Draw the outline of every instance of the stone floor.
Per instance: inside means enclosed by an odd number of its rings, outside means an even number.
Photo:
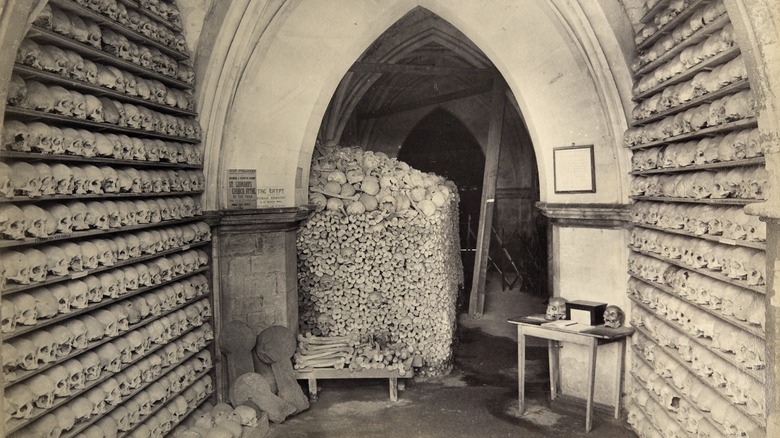
[[[498,282],[489,280],[484,318],[476,319],[461,315],[455,352],[455,365],[452,373],[444,377],[412,382],[400,393],[398,402],[389,401],[386,381],[329,380],[319,381],[320,397],[309,410],[288,419],[282,424],[272,426],[269,438],[345,438],[400,437],[410,438],[509,437],[635,437],[623,421],[613,420],[608,411],[594,413],[594,429],[588,435],[584,431],[584,406],[556,401],[550,406],[546,351],[541,343],[529,347],[527,357],[526,412],[522,416],[518,414],[517,389],[516,338],[514,327],[505,321],[510,317],[544,311],[543,298],[533,297],[515,290],[502,291]]]

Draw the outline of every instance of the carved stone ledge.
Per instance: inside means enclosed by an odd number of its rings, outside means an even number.
[[[213,213],[216,218],[214,225],[218,227],[221,233],[266,232],[292,231],[297,229],[300,223],[308,217],[310,209],[306,207],[289,207],[285,208],[250,209],[244,210],[220,210]]]
[[[558,225],[565,226],[599,228],[621,228],[626,226],[630,221],[630,204],[560,204],[537,202],[536,206],[544,216],[549,218],[554,223]]]

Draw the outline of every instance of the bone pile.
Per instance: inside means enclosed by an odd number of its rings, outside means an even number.
[[[183,423],[172,432],[172,436],[186,438],[237,438],[243,436],[250,436],[255,430],[268,431],[268,415],[259,414],[255,408],[247,405],[238,405],[234,407],[227,403],[223,402],[212,406],[205,406],[197,409],[189,415]]]
[[[321,337],[309,335],[299,335],[297,351],[294,357],[295,369],[302,371],[310,371],[315,368],[347,369],[351,371],[358,371],[366,369],[381,369],[391,371],[396,371],[403,376],[407,371],[411,370],[415,357],[412,350],[402,342],[391,344],[382,339],[371,337],[365,342],[360,342],[356,336],[343,336]]]
[[[403,342],[424,359],[427,373],[445,373],[451,361],[451,346],[455,325],[455,301],[462,278],[457,227],[457,192],[453,185],[440,177],[412,169],[405,163],[389,158],[383,154],[343,148],[323,148],[323,155],[313,161],[310,179],[311,202],[319,208],[300,230],[298,237],[300,332],[317,336],[357,336],[365,342],[370,335],[387,338],[390,343]]]

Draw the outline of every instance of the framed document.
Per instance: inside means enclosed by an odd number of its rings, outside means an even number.
[[[574,146],[559,147],[553,148],[554,174],[554,187],[555,193],[596,193],[594,157],[594,145],[572,145]]]

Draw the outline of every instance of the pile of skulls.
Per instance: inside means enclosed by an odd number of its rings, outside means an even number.
[[[100,133],[66,127],[61,128],[36,122],[26,124],[15,120],[7,120],[3,126],[2,149],[17,152],[30,152],[46,154],[63,154],[81,157],[90,157],[113,158],[117,160],[127,160],[178,163],[193,165],[200,165],[204,162],[201,148],[197,145],[146,138],[130,137],[124,134]]]
[[[422,357],[430,374],[447,372],[451,358],[451,346],[455,325],[454,305],[462,275],[457,226],[457,193],[452,185],[441,178],[414,170],[404,163],[381,154],[351,149],[334,148],[313,162],[310,184],[312,202],[324,209],[312,215],[298,233],[298,243],[300,332],[306,334],[336,336],[355,335],[362,339],[371,335],[386,338],[390,344],[402,342]]]
[[[195,101],[191,92],[181,89],[169,87],[157,80],[140,77],[111,65],[106,65],[86,59],[75,52],[52,45],[40,45],[33,40],[25,39],[21,44],[16,55],[16,63],[85,83],[106,88],[113,91],[154,103],[167,106],[181,110],[194,110]],[[7,98],[10,105],[16,103],[24,96],[25,90],[24,79],[13,74]]]
[[[145,263],[114,270],[98,275],[87,276],[81,279],[51,285],[9,295],[2,301],[2,334],[13,334],[18,328],[34,326],[44,321],[60,315],[67,315],[108,299],[119,298],[140,289],[153,286],[152,277],[149,273],[149,267]],[[149,312],[174,304],[178,306],[210,292],[206,276],[198,274],[164,286],[157,290],[119,303],[124,309],[130,325],[136,324],[142,319],[154,314]],[[106,308],[122,312],[117,306],[110,306]]]
[[[90,164],[75,165],[15,162],[10,166],[3,166],[10,171],[10,190],[3,194],[8,197],[21,196],[30,198],[59,196],[72,198],[66,195],[90,195],[130,193],[138,194],[149,193],[201,192],[205,184],[205,177],[200,170],[147,170],[128,167],[117,168],[105,165],[97,166]]]
[[[721,236],[728,239],[752,242],[766,242],[766,223],[761,221],[757,216],[746,215],[741,207],[698,205],[692,205],[683,203],[675,204],[661,204],[649,202],[636,202],[631,209],[631,218],[633,223],[639,225],[648,225],[670,230],[679,230],[694,236]]]
[[[195,140],[200,139],[201,129],[197,121],[192,118],[180,117],[151,110],[141,104],[137,106],[129,103],[124,103],[105,97],[98,97],[73,90],[69,90],[57,85],[47,86],[37,81],[27,80],[24,85],[15,89],[14,106],[24,109],[71,117],[92,122],[101,123],[137,130],[141,133],[148,132]],[[115,153],[112,148],[110,157]]]
[[[723,0],[706,4],[702,8],[693,13],[688,21],[684,21],[662,37],[648,49],[639,53],[638,58],[632,63],[631,68],[635,72],[659,58],[684,41],[696,34],[709,24],[715,21],[726,13]],[[676,1],[670,3],[669,8],[654,18],[654,22],[643,25],[636,33],[635,43],[638,45],[658,31],[659,27],[665,25],[673,15],[677,15],[681,11],[679,7],[682,2],[684,6],[686,2]],[[658,3],[654,0],[649,2],[647,7],[651,9],[650,3]]]
[[[209,406],[197,409],[177,428],[170,435],[175,438],[238,438],[249,435],[254,429],[267,430],[268,426],[268,415],[259,415],[256,409],[247,405],[239,405],[235,407],[223,402],[213,406]]]
[[[750,167],[736,167],[729,170],[688,172],[668,175],[655,175],[633,178],[631,182],[631,196],[637,196],[700,199],[724,199],[728,198],[751,199],[763,199],[767,192],[768,182],[768,171],[762,166],[754,166]]]
[[[688,142],[672,143],[668,145],[648,148],[635,151],[632,157],[632,170],[639,172],[658,169],[671,169],[719,162],[723,162],[760,157],[764,155],[763,147],[757,128],[748,130],[735,130],[724,136],[708,137],[698,140],[693,140]]]
[[[707,39],[696,45],[687,47],[681,51],[679,55],[660,65],[637,81],[633,88],[634,95],[639,95],[655,88],[695,67],[705,61],[731,48],[736,44],[733,26],[729,25],[711,35]]]
[[[660,121],[639,127],[629,128],[624,135],[624,146],[629,147],[635,147],[691,133],[708,128],[716,127],[726,123],[754,117],[756,113],[754,96],[751,90],[745,90],[734,94],[728,95],[712,102],[700,105],[675,115],[666,117]]]
[[[747,71],[741,55],[727,63],[720,65],[711,71],[703,71],[690,80],[664,88],[664,90],[644,100],[635,107],[632,113],[634,120],[639,121],[649,118],[655,115],[682,105],[716,91],[736,82],[747,78]]]
[[[649,229],[633,229],[629,237],[629,244],[633,249],[665,258],[694,269],[716,272],[730,279],[745,281],[746,285],[757,286],[766,285],[766,260],[764,251],[745,247],[736,247],[726,246],[712,241],[684,236],[677,236]],[[658,281],[659,276],[663,276],[663,271],[658,272],[656,268],[657,263],[648,261],[646,256],[639,254],[632,254],[629,258],[629,269],[640,275],[646,275],[651,278],[641,277],[653,281]]]
[[[211,311],[208,299],[204,298],[182,309],[171,311],[179,305],[173,299],[170,305],[159,302],[159,297],[151,292],[143,296],[112,304],[79,316],[65,322],[16,336],[3,343],[3,365],[5,381],[13,381],[20,377],[18,373],[35,370],[55,362],[60,363],[89,348],[92,343],[126,334],[122,338],[106,343],[81,356],[82,364],[86,358],[94,358],[97,367],[100,363],[106,365],[106,357],[118,360],[119,354],[112,356],[107,353],[126,351],[125,357],[131,354],[144,354],[152,344],[168,343],[193,327],[201,325],[210,317]],[[132,331],[128,331],[150,318],[155,320]],[[200,334],[204,337],[213,336],[209,326]],[[96,369],[97,379],[101,369]],[[170,313],[158,319],[164,312]]]
[[[5,239],[21,240],[29,237],[40,238],[61,234],[93,230],[106,231],[136,225],[162,223],[166,221],[184,219],[197,216],[202,213],[200,203],[188,196],[171,198],[154,198],[144,201],[90,201],[86,202],[74,201],[66,203],[47,203],[41,207],[31,204],[25,204],[20,207],[10,204],[0,204],[0,235]]]

